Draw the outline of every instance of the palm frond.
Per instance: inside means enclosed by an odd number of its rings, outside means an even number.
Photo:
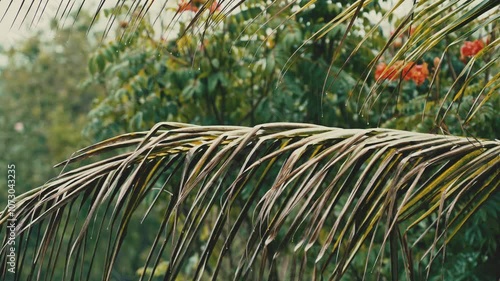
[[[386,254],[396,280],[403,259],[407,280],[426,275],[441,256],[446,245],[465,222],[499,187],[500,142],[384,129],[340,129],[308,124],[282,123],[263,124],[255,127],[220,126],[197,126],[174,123],[160,123],[150,131],[120,136],[81,150],[61,165],[72,168],[46,184],[18,197],[15,210],[7,208],[0,214],[0,231],[4,236],[0,256],[0,276],[7,277],[6,262],[9,246],[9,226],[13,221],[18,238],[16,280],[52,280],[56,266],[65,265],[64,280],[72,280],[77,276],[87,281],[91,272],[101,266],[104,280],[111,280],[112,273],[121,269],[119,251],[139,246],[127,244],[129,229],[140,229],[142,220],[158,220],[156,233],[143,233],[150,249],[140,274],[142,280],[161,274],[165,280],[176,280],[194,260],[195,265],[188,275],[196,280],[215,279],[223,274],[237,280],[271,279],[275,275],[287,280],[322,278],[336,280],[348,272],[354,257],[366,259],[365,274],[387,262]],[[115,153],[94,163],[77,166],[85,158]],[[106,265],[95,265],[90,262],[97,255],[106,255]],[[427,249],[424,257],[411,255],[414,247]],[[288,264],[288,270],[277,274],[276,267]],[[168,269],[160,269],[163,260],[168,263]]]

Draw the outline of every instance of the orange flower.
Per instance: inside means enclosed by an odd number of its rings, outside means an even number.
[[[439,57],[435,57],[433,61],[435,69],[436,67],[437,69],[439,65],[441,61],[441,59]]]
[[[197,7],[190,2],[185,0],[184,0],[179,3],[179,6],[177,11],[180,12],[191,11],[196,12],[198,11],[198,7]]]
[[[392,66],[388,67],[385,63],[381,63],[377,65],[375,73],[375,79],[380,79],[385,80],[387,79],[392,80],[396,80],[398,77],[398,70],[402,65],[403,61],[396,61]]]
[[[408,62],[404,67],[402,71],[402,75],[403,79],[407,81],[413,79],[413,71],[415,68],[415,63],[413,62]]]
[[[380,79],[384,80],[388,79],[391,80],[395,80],[397,77],[397,68],[393,65],[389,67],[384,63],[381,63],[377,65],[375,73],[375,79]],[[398,62],[394,63],[397,64]]]
[[[220,11],[221,10],[220,5],[217,1],[214,1],[210,7],[209,9],[210,13],[212,13],[216,11]]]
[[[376,66],[375,75],[375,79],[378,80],[380,79],[382,75],[386,68],[386,64],[384,63],[380,63]]]
[[[471,41],[465,41],[460,50],[461,56],[462,58],[471,57],[475,55],[484,48],[484,44],[482,40],[478,39],[479,40]]]
[[[380,79],[385,80],[387,79],[393,81],[401,77],[406,81],[413,80],[417,85],[421,85],[427,78],[429,74],[428,67],[426,63],[420,64],[422,65],[417,65],[413,62],[409,62],[403,66],[404,62],[400,60],[395,62],[392,66],[388,67],[385,63],[381,63],[377,65],[375,72],[375,79],[378,80]],[[403,68],[401,72],[398,71]]]
[[[420,65],[415,65],[413,68],[412,67],[408,76],[418,85],[420,85],[425,82],[429,74],[428,66],[427,63],[424,63]]]

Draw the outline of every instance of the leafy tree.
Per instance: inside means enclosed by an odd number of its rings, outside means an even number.
[[[137,271],[142,278],[181,279],[297,279],[328,278],[414,280],[478,276],[474,269],[441,271],[451,262],[456,265],[490,267],[499,253],[494,239],[480,239],[482,250],[468,244],[462,253],[456,239],[469,242],[486,232],[489,238],[498,235],[498,225],[499,141],[375,128],[369,129],[342,129],[298,123],[271,123],[252,126],[198,126],[170,122],[157,124],[148,132],[128,133],[81,150],[67,161],[71,168],[54,180],[20,198],[19,229],[29,245],[39,246],[38,254],[24,251],[23,260],[35,260],[29,272],[14,276],[20,280],[63,264],[65,268],[63,280],[92,271],[96,253],[106,255],[102,279],[111,280],[130,251],[137,221],[157,221],[158,229],[137,248],[148,244],[148,254],[142,258],[145,266]],[[493,112],[498,103],[497,47],[495,19],[499,17],[494,1],[477,3],[448,2],[418,3],[388,39],[374,35],[379,25],[365,29],[356,26],[371,16],[361,13],[363,7],[381,11],[375,2],[335,3],[308,1],[274,2],[264,7],[257,1],[246,1],[239,12],[230,13],[231,5],[222,5],[219,15],[213,1],[181,2],[178,13],[197,12],[175,41],[158,42],[144,16],[145,9],[134,3],[125,9],[132,12],[124,38],[101,48],[88,64],[94,79],[107,87],[109,95],[101,99],[91,115],[96,119],[90,128],[100,138],[128,129],[140,129],[160,120],[247,125],[270,121],[268,111],[292,113],[289,121],[323,122],[358,127],[372,124],[423,131],[493,137],[498,119]],[[269,48],[264,50],[249,42],[241,48],[230,29],[232,21],[249,28],[248,39],[255,35]],[[261,92],[267,85],[244,80],[250,75],[263,75],[256,70],[279,76],[271,92]],[[209,24],[213,19],[225,22],[220,29],[202,28],[200,41],[191,27],[199,20]],[[120,152],[99,162],[73,168],[82,159],[109,152]],[[245,70],[236,62],[245,58],[248,50],[257,55],[248,61],[251,71]],[[292,104],[267,103],[251,95],[253,89],[266,98]],[[493,230],[470,231],[481,222],[492,225]],[[480,278],[496,280],[499,273],[492,268]],[[214,46],[228,48],[241,57],[226,56]],[[490,36],[488,44],[477,42],[479,34],[488,31]],[[322,104],[331,109],[339,100],[345,111],[320,109]],[[64,232],[69,221],[75,230],[68,240]],[[357,117],[349,102],[360,105],[361,118]],[[52,252],[65,253],[68,259],[50,257]],[[5,210],[0,221],[5,226],[9,215]],[[285,39],[288,34],[298,37],[288,45]],[[293,30],[278,37],[280,27]],[[119,8],[111,12],[112,18],[122,14]],[[348,122],[338,122],[338,116],[348,116]],[[268,68],[273,54],[276,68]],[[248,112],[255,114],[253,120],[244,118]],[[193,111],[208,108],[212,114]],[[258,13],[247,17],[253,7]],[[345,89],[334,88],[342,82]],[[290,68],[290,76],[281,72]],[[470,220],[475,213],[480,219]],[[241,103],[249,99],[249,107]]]
[[[218,11],[202,13],[201,18],[219,20],[221,24],[203,32],[187,29],[189,17],[204,6],[196,1],[190,9],[179,9],[181,16],[179,34],[172,40],[166,40],[138,13],[130,20],[135,23],[133,32],[120,31],[117,39],[100,49],[89,63],[89,68],[94,75],[90,82],[105,85],[109,95],[100,101],[91,113],[92,119],[87,132],[100,140],[117,134],[134,130],[146,130],[156,123],[165,120],[202,124],[228,124],[251,125],[273,121],[310,122],[332,126],[364,128],[374,124],[385,127],[426,132],[442,132],[495,139],[498,135],[490,124],[498,124],[499,120],[492,109],[500,102],[497,95],[489,95],[475,119],[467,109],[476,104],[484,82],[495,70],[491,56],[481,57],[470,71],[477,68],[484,72],[484,77],[471,76],[466,85],[459,79],[454,83],[458,74],[464,75],[472,54],[460,55],[460,45],[452,46],[451,54],[440,60],[447,43],[441,42],[423,54],[418,63],[400,60],[401,52],[411,47],[407,32],[422,33],[416,26],[404,31],[405,25],[394,28],[392,38],[376,33],[369,23],[370,14],[358,15],[364,25],[353,25],[349,38],[342,40],[346,25],[338,24],[320,36],[324,24],[342,15],[342,5],[321,2],[313,9],[306,9],[291,21],[287,13],[279,13],[283,8],[278,5],[269,7],[266,14],[258,17],[263,8],[258,2],[249,1],[242,12],[223,17]],[[126,23],[123,17],[129,7],[125,5],[118,9],[105,10],[105,14]],[[463,31],[474,36],[487,38],[495,27],[487,26],[476,33]],[[399,84],[398,65],[411,70]],[[450,104],[450,93],[453,89],[467,92],[462,98],[454,97]],[[463,32],[447,35],[446,41],[456,41],[465,36]],[[358,45],[366,33],[371,34],[370,44]],[[434,108],[447,105],[440,112],[447,112],[438,123],[439,114]],[[381,6],[372,3],[371,12],[382,12]],[[346,63],[329,64],[334,55]],[[367,74],[365,66],[372,64],[374,74]],[[386,47],[388,51],[378,58],[375,53]],[[392,62],[387,69],[393,72],[382,75],[383,67]],[[301,46],[304,39],[312,43]],[[484,91],[495,91],[493,85]],[[365,104],[359,104],[359,99],[366,99]],[[379,77],[379,84],[372,83]],[[388,39],[394,41],[386,45]],[[342,43],[343,48],[335,48]],[[357,52],[347,52],[357,48]]]
[[[137,22],[133,32],[128,33],[118,32],[117,39],[100,48],[89,62],[89,69],[93,75],[89,82],[105,86],[109,94],[101,100],[91,113],[92,122],[88,127],[89,134],[100,139],[133,130],[144,130],[163,120],[204,124],[228,124],[251,125],[268,122],[285,121],[323,123],[333,126],[366,126],[366,121],[360,119],[354,110],[354,102],[348,102],[347,92],[360,78],[359,64],[351,64],[341,75],[332,94],[322,97],[322,80],[326,77],[333,48],[341,39],[341,29],[337,28],[328,35],[321,38],[292,63],[288,60],[304,40],[319,29],[319,24],[303,25],[298,22],[316,20],[319,15],[307,13],[296,21],[285,21],[286,15],[272,16],[281,8],[273,7],[267,15],[254,19],[261,11],[263,5],[249,3],[244,11],[225,17],[217,11],[203,15],[207,17],[212,15],[222,23],[207,32],[201,33],[185,29],[189,23],[181,20],[179,33],[174,40],[167,40],[156,34],[148,20],[136,16],[132,21]],[[125,5],[119,10],[105,10],[104,15],[122,17],[129,8]],[[341,13],[341,8],[333,4],[328,7],[332,17]],[[369,56],[356,55],[353,59],[360,63],[369,64]],[[253,36],[242,36],[241,31],[244,27]],[[354,48],[355,39],[346,43],[347,48]],[[190,12],[186,9],[180,12],[188,17]],[[337,109],[319,111],[320,107]],[[202,4],[195,4],[192,9],[197,9]],[[271,30],[276,30],[275,34],[268,34]],[[371,52],[365,47],[364,53]]]
[[[89,55],[95,46],[87,37],[88,16],[81,15],[78,22],[71,28],[60,28],[56,20],[52,23],[50,32],[40,32],[3,51],[8,61],[0,68],[0,110],[3,116],[0,120],[2,157],[0,164],[4,167],[12,163],[16,165],[18,175],[17,192],[22,193],[42,184],[57,174],[50,163],[57,163],[70,156],[75,147],[90,144],[89,139],[83,138],[81,133],[86,123],[86,116],[92,105],[92,101],[102,90],[94,86],[81,87],[80,82],[87,72],[86,66]],[[0,195],[3,202],[7,189],[2,189]]]

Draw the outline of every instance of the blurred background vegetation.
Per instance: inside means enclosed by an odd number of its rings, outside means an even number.
[[[271,6],[264,15],[257,17],[263,10],[262,1],[246,1],[240,10],[224,17],[217,4],[203,15],[212,26],[205,30],[185,29],[200,4],[181,4],[173,9],[179,12],[177,36],[167,39],[151,25],[154,19],[148,17],[125,20],[126,7],[105,10],[99,15],[106,20],[112,13],[122,20],[106,39],[101,41],[103,30],[87,31],[92,18],[83,11],[73,26],[63,26],[53,20],[49,36],[43,30],[1,52],[8,60],[0,68],[0,145],[3,156],[0,165],[16,164],[18,194],[42,184],[60,171],[51,166],[64,160],[77,149],[98,141],[126,132],[147,130],[159,121],[174,121],[198,124],[219,124],[250,125],[278,121],[305,122],[345,128],[384,127],[423,132],[442,133],[491,139],[500,139],[499,125],[500,96],[496,91],[467,126],[461,125],[471,104],[492,75],[500,69],[498,63],[489,71],[469,82],[460,103],[454,104],[441,127],[435,127],[435,105],[446,102],[445,97],[475,49],[481,49],[498,31],[498,23],[474,32],[467,40],[470,45],[454,45],[442,63],[441,57],[446,41],[414,63],[421,69],[399,82],[385,72],[385,65],[398,50],[413,30],[399,30],[397,37],[369,75],[366,68],[385,45],[392,30],[383,30],[371,36],[345,66],[340,63],[330,64],[332,56],[338,55],[338,62],[344,62],[372,26],[371,16],[384,11],[378,3],[371,3],[365,8],[372,13],[363,13],[337,54],[337,48],[347,27],[343,25],[328,31],[325,36],[316,38],[315,34],[352,1],[317,1],[315,7],[290,18],[289,14],[279,13],[280,6]],[[496,194],[469,222],[470,226],[448,247],[444,280],[499,280],[500,197]],[[142,252],[132,249],[122,249],[120,259],[129,265],[116,273],[115,280],[136,280],[149,248]],[[360,280],[359,272],[363,272],[364,259],[355,262],[346,280]],[[372,87],[376,87],[378,100],[369,106],[362,106]],[[130,233],[133,245],[151,244],[144,235]],[[150,220],[140,228],[144,232],[155,232],[158,226]],[[473,68],[478,69],[494,58],[486,57]],[[6,198],[6,189],[0,189],[0,202]],[[452,41],[462,35],[458,32],[447,40]],[[430,83],[434,74],[436,79],[432,89]],[[393,18],[391,25],[396,26],[398,20]]]

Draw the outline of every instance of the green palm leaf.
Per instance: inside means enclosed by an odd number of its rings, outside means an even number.
[[[166,280],[178,279],[190,262],[195,259],[195,265],[188,275],[198,280],[220,277],[221,271],[228,271],[234,280],[273,279],[277,267],[286,263],[293,264],[282,278],[301,280],[316,278],[337,280],[345,274],[354,258],[360,256],[366,259],[365,275],[388,262],[384,255],[389,254],[394,281],[403,270],[409,280],[428,274],[435,259],[439,260],[447,244],[464,223],[499,187],[500,142],[496,141],[481,141],[458,137],[424,134],[384,129],[342,129],[306,124],[282,123],[264,124],[252,128],[231,126],[195,126],[176,123],[160,123],[149,132],[123,135],[81,150],[61,165],[74,166],[86,158],[111,152],[118,152],[102,160],[72,168],[39,188],[18,197],[17,209],[13,215],[17,221],[16,230],[20,241],[17,280],[50,279],[57,264],[65,264],[65,281],[79,276],[86,281],[93,265],[82,262],[99,254],[107,257],[102,280],[111,280],[113,269],[120,269],[119,254],[125,248],[135,247],[126,243],[129,229],[140,228],[141,219],[151,219],[151,213],[160,214],[157,233],[143,233],[154,238],[149,245],[151,249],[141,274],[141,281],[159,273]],[[1,260],[6,260],[9,233],[7,227],[11,213],[6,208],[0,215],[0,226],[4,236]],[[425,256],[412,256],[412,247],[427,248]],[[168,262],[168,269],[160,269],[161,260]],[[35,253],[27,250],[34,242],[37,246]],[[5,278],[5,262],[0,270]],[[63,233],[72,233],[69,241]],[[236,248],[243,241],[244,249]]]

